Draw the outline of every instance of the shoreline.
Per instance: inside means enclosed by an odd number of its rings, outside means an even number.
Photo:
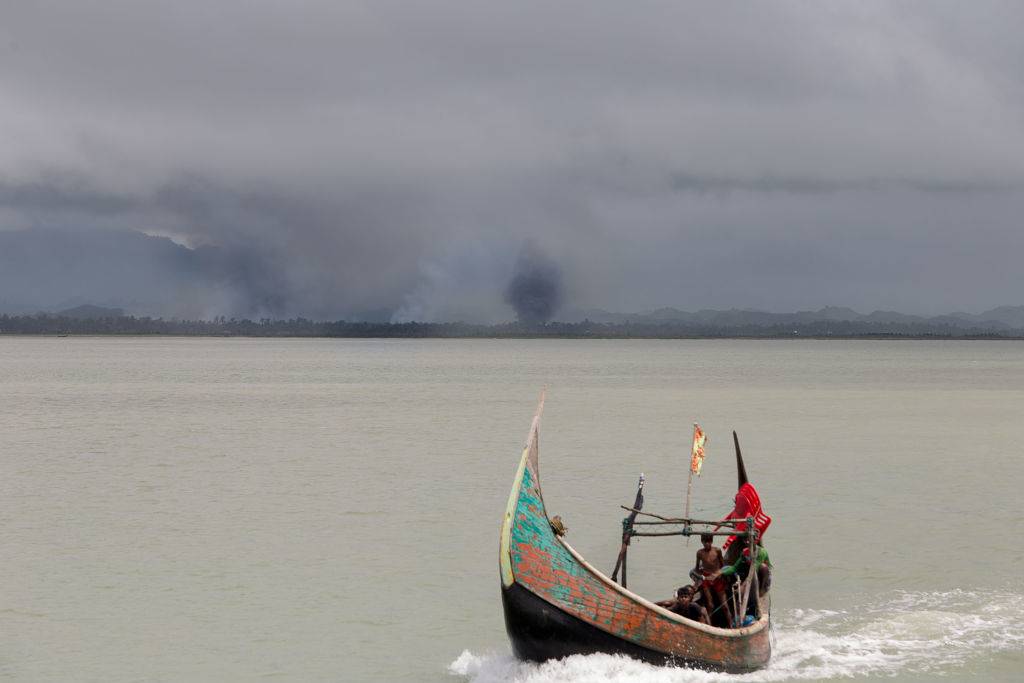
[[[283,339],[292,340],[299,339],[428,340],[590,340],[598,341],[655,340],[704,341],[711,340],[734,341],[739,340],[762,341],[1019,341],[1024,341],[1024,335],[1005,335],[993,334],[959,335],[879,333],[843,335],[727,335],[573,335],[559,334],[511,335],[342,335],[214,333],[147,332],[89,332],[67,333],[31,332],[0,332],[0,338],[45,338],[52,339],[75,338],[138,338],[221,339]]]
[[[591,321],[534,323],[512,322],[485,324],[458,322],[382,322],[316,321],[302,318],[282,319],[235,319],[189,320],[126,316],[55,316],[46,314],[31,316],[0,315],[0,336],[27,336],[60,338],[72,336],[146,337],[165,336],[177,337],[411,339],[748,339],[882,340],[891,339],[932,340],[1024,340],[1024,329],[1005,323],[958,323],[946,321],[881,322],[846,320],[775,321],[767,322],[642,322],[604,323]]]

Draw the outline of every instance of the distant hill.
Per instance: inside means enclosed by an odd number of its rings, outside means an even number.
[[[703,309],[692,313],[672,308],[660,308],[649,312],[628,314],[610,312],[599,309],[587,309],[568,313],[564,317],[565,322],[589,322],[620,325],[673,325],[696,326],[730,329],[754,327],[799,326],[827,323],[859,323],[858,329],[875,329],[882,331],[903,326],[915,326],[994,331],[1024,330],[1024,306],[1001,306],[979,314],[955,313],[929,317],[877,310],[865,315],[847,307],[828,306],[815,311],[801,311],[790,313],[776,313],[747,309],[733,309],[721,310]]]
[[[980,322],[1001,322],[1013,328],[1024,328],[1024,306],[1001,306],[979,314],[975,319]]]

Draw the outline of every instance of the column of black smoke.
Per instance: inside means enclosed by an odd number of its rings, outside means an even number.
[[[534,324],[547,322],[562,304],[562,274],[557,264],[540,251],[536,244],[526,243],[518,256],[513,275],[505,291],[505,301],[515,309],[518,320],[523,323]]]

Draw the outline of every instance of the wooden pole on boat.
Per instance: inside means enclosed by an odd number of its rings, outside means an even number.
[[[740,588],[738,583],[732,583],[729,598],[732,603],[732,617],[733,623],[730,623],[729,627],[732,628],[738,626],[735,622],[736,616],[739,612],[739,598]]]
[[[753,571],[752,584],[751,590],[754,602],[755,614],[754,613],[755,618],[760,618],[760,593],[761,591],[759,581],[759,571]]]
[[[743,583],[740,610],[735,616],[737,623],[737,627],[741,627],[746,616],[746,611],[750,593],[751,586],[754,580],[752,575],[756,573],[755,567],[756,559],[755,549],[757,533],[753,517],[747,517],[748,550],[749,554],[748,561],[748,571],[747,576]]]
[[[623,520],[623,529],[622,540],[619,554],[611,577],[613,581],[617,581],[618,573],[621,567],[622,575],[621,585],[627,588],[627,554],[633,532],[633,526],[643,504],[643,488],[645,481],[644,474],[640,472],[640,476],[634,505],[629,516]]]
[[[690,515],[690,500],[692,489],[692,482],[693,476],[692,467],[688,471],[688,482],[686,498],[685,504],[684,519],[689,519]]]

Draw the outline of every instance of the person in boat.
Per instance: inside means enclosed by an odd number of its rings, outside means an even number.
[[[705,533],[700,536],[703,547],[697,551],[696,558],[695,573],[699,574],[703,579],[700,583],[700,589],[703,595],[704,603],[712,617],[719,617],[714,621],[720,621],[722,625],[728,625],[732,623],[732,616],[726,593],[727,584],[725,578],[719,576],[713,580],[708,578],[725,567],[725,559],[721,549],[713,545],[714,536],[709,533]]]
[[[710,624],[710,621],[707,610],[702,606],[693,601],[695,593],[694,585],[687,585],[679,588],[675,599],[666,600],[655,603],[675,613],[703,624]]]
[[[767,551],[763,545],[757,544],[755,548],[755,559],[753,565],[758,574],[759,595],[763,595],[770,589],[771,581],[771,562]],[[742,581],[746,578],[750,570],[750,548],[746,547],[742,551],[738,560],[733,565],[727,565],[707,578],[712,581],[720,577],[725,577],[728,581],[729,577],[735,577]]]

